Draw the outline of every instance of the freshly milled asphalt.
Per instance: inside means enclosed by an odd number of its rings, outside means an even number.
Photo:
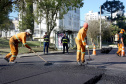
[[[76,63],[76,53],[77,52],[73,51],[68,54],[63,54],[60,52],[51,52],[47,55],[43,55],[42,53],[37,53],[41,56],[46,60],[54,64],[51,65],[49,66],[44,66],[45,62],[39,58],[36,54],[33,53],[27,54],[18,55],[17,60],[16,58],[17,63],[15,64],[8,64],[1,56],[0,61],[0,84],[126,84],[126,72],[125,74],[126,68],[126,57],[119,57],[115,55],[115,53],[117,50],[118,49],[114,49],[108,54],[101,54],[98,50],[96,56],[92,56],[90,57],[94,60],[90,61],[86,61],[89,63],[87,64],[82,66],[78,66]],[[87,55],[87,51],[86,54],[85,58],[88,59],[89,56]],[[92,52],[93,51],[90,51],[90,55]]]

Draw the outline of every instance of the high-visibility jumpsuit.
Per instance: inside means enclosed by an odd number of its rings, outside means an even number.
[[[30,49],[32,49],[27,45],[26,40],[26,32],[23,32],[19,33],[15,35],[10,38],[9,43],[11,51],[11,52],[7,54],[5,58],[9,58],[8,59],[10,58],[10,62],[12,62],[16,59],[18,52],[18,43],[22,42],[24,46]]]
[[[121,37],[123,40],[124,36],[123,38],[123,33],[119,33],[119,38],[118,47],[118,51],[116,53],[121,56],[122,46]]]
[[[85,36],[86,38],[87,29],[85,32],[84,28],[84,27],[80,29],[78,33],[76,39],[75,37],[75,41],[77,45],[77,61],[78,63],[81,59],[82,64],[85,60],[85,49],[86,43]]]

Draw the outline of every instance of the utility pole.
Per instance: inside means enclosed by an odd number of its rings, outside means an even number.
[[[101,31],[101,5],[100,7],[100,49],[102,49],[102,42]]]
[[[41,46],[41,15],[40,17],[40,48]]]

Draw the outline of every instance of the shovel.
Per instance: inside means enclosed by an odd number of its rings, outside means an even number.
[[[87,48],[88,50],[89,59],[85,59],[88,61],[91,61],[92,60],[90,56],[89,49],[89,47]]]

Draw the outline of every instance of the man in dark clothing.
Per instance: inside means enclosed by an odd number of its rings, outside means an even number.
[[[43,51],[45,55],[45,46],[46,48],[47,55],[48,53],[49,41],[49,35],[48,37],[47,32],[45,32],[45,34],[43,38],[44,38],[44,44],[43,44],[44,46]]]
[[[65,33],[63,37],[62,36],[61,42],[63,45],[63,53],[65,53],[65,47],[66,45],[67,54],[68,52],[68,45],[69,39],[66,35]]]
[[[119,34],[119,36],[118,47],[118,51],[115,53],[119,56],[121,56],[122,45],[123,47],[124,45],[123,41],[124,39],[124,35],[123,37],[125,30],[123,29],[122,28]]]

